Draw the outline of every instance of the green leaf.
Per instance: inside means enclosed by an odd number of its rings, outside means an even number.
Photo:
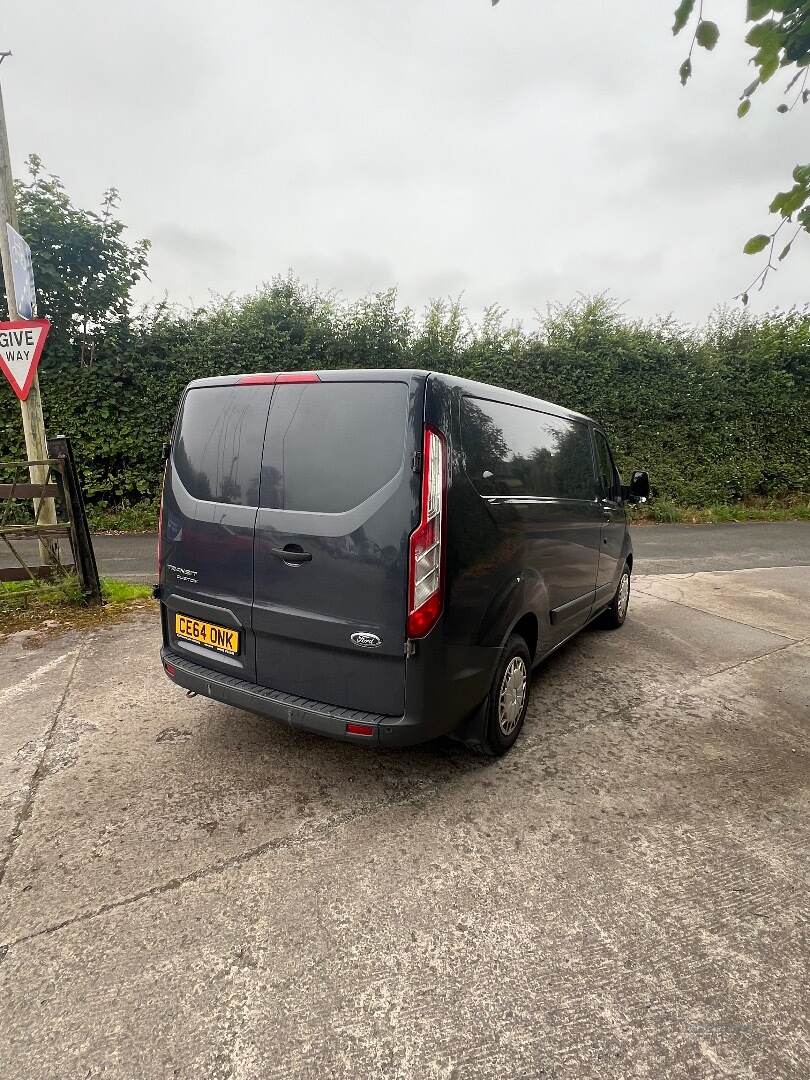
[[[769,45],[778,47],[779,43],[779,33],[777,23],[773,20],[767,20],[756,25],[749,31],[745,38],[746,43],[758,48]]]
[[[781,261],[788,255],[791,249],[792,243],[793,242],[789,242],[783,249],[778,256],[778,260]]]
[[[684,87],[692,72],[691,60],[687,58],[680,67],[679,72],[681,83]]]
[[[751,103],[750,99],[746,98],[739,104],[737,111],[737,116],[741,118],[745,116],[750,109]]]
[[[742,302],[744,306],[747,306],[749,300],[749,296],[747,292],[744,292],[741,297]]]
[[[772,10],[773,4],[768,0],[748,0],[746,18],[747,21],[756,21],[762,18]]]
[[[769,80],[777,70],[779,66],[779,59],[778,54],[773,53],[759,61],[760,67],[760,80],[763,84]]]
[[[694,8],[695,0],[681,0],[674,14],[675,19],[672,31],[675,36],[681,31],[688,21]]]
[[[696,42],[702,47],[710,51],[713,50],[719,38],[719,28],[715,22],[706,20],[701,20],[697,26],[696,35]]]
[[[804,184],[796,184],[790,191],[777,193],[770,205],[769,209],[771,213],[779,213],[783,217],[787,218],[800,209],[808,199],[810,194]]]
[[[798,71],[791,79],[785,88],[784,94],[787,94],[793,86],[798,80],[801,76],[801,71]]]
[[[777,113],[784,114],[789,112],[789,107],[785,104],[780,104],[777,108]]]
[[[771,237],[764,234],[758,234],[748,240],[743,249],[745,254],[757,254],[766,248],[771,241]]]

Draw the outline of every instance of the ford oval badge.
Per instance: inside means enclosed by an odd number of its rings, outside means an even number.
[[[375,634],[366,632],[356,632],[351,634],[351,641],[360,648],[378,648],[382,643],[380,637]]]

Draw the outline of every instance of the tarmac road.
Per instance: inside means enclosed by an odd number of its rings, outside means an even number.
[[[628,622],[619,632],[587,630],[538,671],[522,739],[505,759],[484,762],[449,742],[393,753],[328,742],[201,698],[189,699],[166,679],[158,661],[159,632],[151,609],[103,630],[40,641],[17,635],[0,650],[0,1075],[16,1080],[180,1078],[187,1080],[284,1080],[302,1078],[436,1080],[807,1079],[810,1054],[808,898],[810,855],[810,569],[804,528],[759,525],[708,528],[638,529],[649,567],[702,565],[701,571],[636,577]],[[728,560],[760,561],[770,545],[773,568],[728,569]]]
[[[683,573],[704,570],[725,570],[777,565],[786,566],[810,563],[810,521],[762,522],[715,525],[646,525],[632,528],[637,574]],[[108,535],[95,535],[94,544],[100,571],[104,575],[132,581],[153,583],[156,571],[156,534]],[[0,566],[13,565],[13,560],[7,552],[0,551]],[[34,556],[34,545],[20,543],[24,557]]]

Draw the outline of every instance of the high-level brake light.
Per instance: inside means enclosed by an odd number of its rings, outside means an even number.
[[[410,537],[409,580],[409,604],[407,620],[407,637],[422,638],[433,628],[443,609],[444,561],[444,528],[446,485],[446,450],[444,437],[426,425],[424,435],[422,474],[422,503],[420,524]]]
[[[270,385],[286,383],[312,383],[321,381],[316,372],[283,372],[281,373],[261,373],[240,376],[238,380],[238,385]]]

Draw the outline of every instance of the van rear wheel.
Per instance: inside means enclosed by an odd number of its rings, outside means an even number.
[[[486,734],[482,750],[492,756],[500,756],[506,753],[516,741],[522,729],[528,704],[531,661],[526,641],[518,635],[511,635],[505,645],[493,679],[488,701]]]

